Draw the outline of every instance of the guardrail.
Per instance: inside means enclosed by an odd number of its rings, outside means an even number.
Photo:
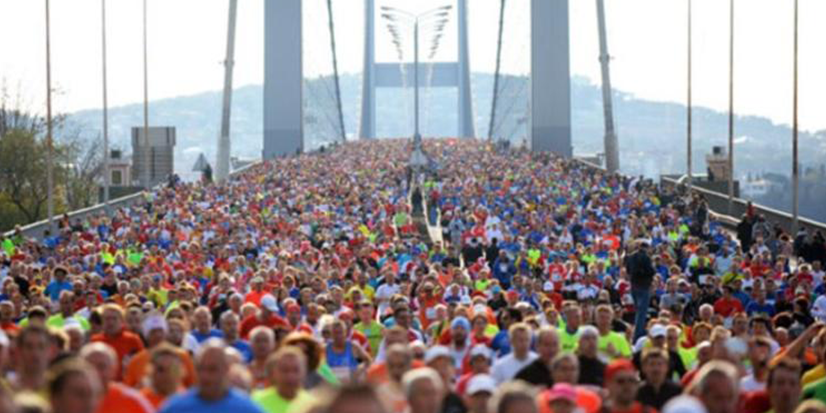
[[[720,193],[696,186],[692,186],[692,191],[702,195],[708,203],[709,208],[721,222],[730,227],[734,228],[739,222],[742,215],[746,213],[748,201],[738,198],[734,198],[732,204],[732,211],[728,211],[728,195]],[[756,212],[764,215],[770,224],[777,223],[790,235],[793,220],[791,214],[761,205],[755,204],[751,204]],[[826,233],[826,223],[817,222],[806,218],[800,217],[798,221],[800,228],[806,228],[811,234],[813,231],[820,230]],[[665,188],[676,189],[680,186],[685,186],[673,178],[665,176],[661,176],[660,181],[661,187]]]
[[[78,219],[84,220],[84,219],[104,213],[110,213],[125,207],[130,207],[144,200],[147,190],[139,192],[115,199],[109,201],[108,212],[106,204],[102,203],[97,204],[90,207],[67,213],[71,221]],[[29,224],[21,227],[21,233],[26,238],[42,239],[43,233],[49,227],[48,219]],[[230,173],[230,177],[237,175],[261,163],[260,160],[244,166]],[[6,236],[11,236],[15,234],[16,230],[12,230],[5,233]],[[56,215],[53,220],[57,222],[64,214]],[[152,189],[153,192],[166,184],[162,184]]]

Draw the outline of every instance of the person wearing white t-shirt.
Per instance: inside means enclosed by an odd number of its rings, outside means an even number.
[[[492,367],[492,375],[495,380],[499,384],[512,380],[519,371],[526,366],[534,361],[539,356],[530,350],[531,338],[531,329],[527,324],[521,323],[516,323],[509,328],[509,340],[513,351],[509,354],[497,360]]]
[[[400,286],[395,283],[395,275],[391,270],[385,273],[385,283],[378,287],[375,293],[375,299],[377,300],[379,313],[383,314],[389,305],[389,302],[393,295],[398,294],[400,290]]]

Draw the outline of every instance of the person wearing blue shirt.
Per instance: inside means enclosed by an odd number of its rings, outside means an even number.
[[[225,353],[224,345],[217,339],[207,341],[199,350],[195,359],[198,382],[197,387],[172,397],[160,408],[159,413],[210,413],[214,412],[251,413],[264,413],[264,411],[243,392],[231,388],[229,379],[230,363]]]
[[[252,358],[252,352],[251,347],[247,341],[240,339],[240,321],[238,315],[237,315],[231,311],[225,311],[220,318],[220,323],[221,331],[223,332],[224,340],[228,345],[239,351],[243,357],[245,362],[250,362]]]
[[[53,280],[49,283],[44,292],[54,302],[58,301],[62,291],[72,291],[73,288],[71,282],[67,281],[66,279],[68,272],[64,267],[56,267],[53,271]]]
[[[773,317],[776,312],[774,305],[770,304],[766,302],[766,294],[764,289],[761,288],[754,291],[754,300],[749,303],[745,308],[746,312],[750,317],[756,314],[763,314],[769,317]]]
[[[517,271],[515,266],[508,256],[506,250],[500,250],[499,256],[495,261],[493,265],[493,275],[500,283],[503,289],[510,289],[511,281]]]

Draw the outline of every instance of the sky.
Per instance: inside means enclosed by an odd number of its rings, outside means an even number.
[[[605,0],[613,87],[651,100],[686,102],[686,0]],[[222,89],[228,0],[148,0],[149,99],[158,99]],[[763,115],[778,123],[792,123],[792,52],[793,0],[736,0],[735,39],[735,111],[741,115]],[[51,0],[52,40],[52,65],[55,111],[66,112],[102,106],[101,73],[101,0]],[[0,0],[0,39],[4,39],[0,63],[0,77],[12,94],[19,94],[28,110],[45,112],[45,0]],[[693,103],[725,111],[728,107],[728,0],[694,0],[694,34]],[[141,0],[107,0],[107,13],[109,105],[114,107],[143,100]],[[826,62],[826,25],[819,24],[826,13],[826,0],[800,0],[800,125],[805,130],[826,129],[826,106],[821,103],[826,93]],[[263,0],[239,0],[234,86],[263,83]],[[598,49],[595,0],[570,0],[571,72],[599,83]],[[364,2],[360,0],[333,0],[340,71],[354,73],[362,71]],[[471,70],[493,72],[499,0],[468,0]],[[530,66],[529,41],[529,0],[507,0],[502,71],[527,74]],[[305,68],[308,75],[330,70],[325,0],[303,0]],[[377,6],[387,5],[418,13],[453,1],[449,0],[376,0]],[[377,61],[395,61],[396,55],[385,28],[377,17]],[[456,50],[454,14],[435,60],[452,60]]]

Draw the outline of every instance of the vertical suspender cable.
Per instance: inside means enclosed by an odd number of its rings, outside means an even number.
[[[336,99],[340,132],[340,139],[342,143],[346,141],[346,134],[343,116],[343,112],[338,68],[334,24],[334,20],[332,6],[332,0],[327,0],[327,9],[328,15],[330,36],[332,59],[334,75]]]
[[[53,231],[54,201],[54,171],[53,134],[51,97],[52,93],[51,84],[50,21],[50,1],[46,0],[45,3],[46,22],[45,20],[46,30],[46,94],[47,112],[46,116],[47,132],[46,140],[47,146],[47,203],[48,225],[49,230]]]
[[[498,28],[498,32],[494,78],[493,91],[489,124],[488,135],[488,140],[493,140],[493,132],[495,124],[496,109],[498,98],[498,88],[500,76],[501,55],[504,23],[504,13],[506,4],[506,0],[501,0],[500,5]]]
[[[735,0],[730,0],[730,35],[729,44],[730,48],[729,52],[729,99],[728,140],[728,171],[729,175],[728,186],[728,215],[733,215],[734,183],[734,102],[734,30],[735,28],[734,24]]]

